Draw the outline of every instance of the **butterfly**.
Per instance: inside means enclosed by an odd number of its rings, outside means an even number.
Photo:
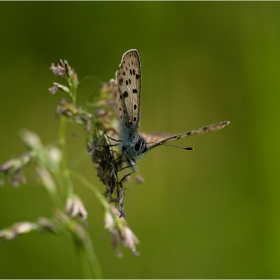
[[[215,131],[223,128],[231,122],[227,121],[221,122],[179,134],[170,134],[166,133],[162,134],[146,134],[138,132],[141,118],[141,83],[142,77],[140,59],[139,53],[135,48],[124,53],[120,64],[119,69],[116,73],[116,78],[110,80],[110,88],[113,95],[115,111],[120,123],[120,134],[119,132],[120,152],[125,158],[132,170],[132,172],[126,175],[122,180],[136,171],[137,159],[143,156],[152,149],[159,146],[166,145],[166,143],[194,135],[198,135],[207,132]],[[193,150],[193,148],[180,147],[187,150]]]

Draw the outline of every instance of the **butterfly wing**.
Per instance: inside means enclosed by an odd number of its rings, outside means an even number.
[[[165,133],[140,133],[140,136],[146,141],[147,147],[148,149],[156,143],[160,142],[174,135],[175,134]]]
[[[121,129],[122,137],[131,141],[133,141],[137,134],[140,125],[141,111],[140,103],[141,93],[141,73],[140,58],[137,50],[129,50],[123,55],[119,69],[116,74],[116,80],[111,80],[111,90],[113,94],[115,101],[115,109],[120,121],[121,125]]]
[[[193,130],[180,134],[175,135],[171,134],[141,134],[142,137],[146,140],[148,148],[148,151],[155,147],[166,144],[166,143],[178,140],[185,137],[189,137],[189,136],[202,134],[208,132],[219,130],[223,128],[231,122],[227,121],[223,121],[225,122],[221,122],[214,124],[209,125],[198,129]]]

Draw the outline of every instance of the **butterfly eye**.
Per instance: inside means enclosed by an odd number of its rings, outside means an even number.
[[[139,152],[136,154],[140,155],[146,152],[147,151],[147,147],[145,141],[143,139],[139,139],[138,142],[135,143],[134,148],[136,152]]]
[[[143,152],[144,154],[147,150],[147,147],[145,143],[145,146]]]
[[[140,147],[140,143],[138,141],[134,146],[135,150],[138,151]]]

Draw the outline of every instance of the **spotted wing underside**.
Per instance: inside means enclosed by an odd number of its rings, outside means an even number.
[[[129,50],[123,55],[119,69],[116,73],[116,79],[111,81],[111,90],[113,94],[115,101],[115,111],[119,118],[123,135],[123,137],[127,138],[131,140],[136,136],[140,125],[141,111],[141,73],[140,58],[137,50]]]

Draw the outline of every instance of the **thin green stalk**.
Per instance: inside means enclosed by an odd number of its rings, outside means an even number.
[[[77,254],[77,256],[81,271],[84,279],[91,279],[93,278],[98,279],[102,279],[103,275],[102,270],[95,253],[89,236],[87,232],[83,231],[85,232],[82,233],[83,237],[82,239],[75,234],[74,235],[74,241]]]
[[[72,182],[70,178],[67,160],[66,142],[65,138],[66,132],[66,120],[67,120],[65,116],[61,116],[60,121],[59,136],[59,140],[60,146],[62,153],[61,169],[62,177],[62,187],[61,194],[63,198],[64,199],[70,196],[73,192],[73,187]]]
[[[82,273],[84,278],[99,278],[99,279],[103,278],[102,270],[96,255],[89,236],[88,232],[80,228],[78,232],[76,227],[70,229],[73,234],[75,246],[77,253],[78,259]],[[103,206],[110,211],[110,208],[106,200],[96,187],[84,178],[81,174],[71,171],[71,175],[78,179],[82,183],[88,187],[93,190],[96,196]]]
[[[89,236],[87,232],[78,225],[76,224],[71,226],[70,230],[73,234],[74,242],[77,253],[79,264],[84,278],[102,278],[102,271],[100,265],[94,252],[92,244]],[[65,138],[66,132],[66,119],[63,115],[60,122],[59,139],[60,146],[62,153],[61,169],[62,177],[62,188],[63,186],[62,194],[63,198],[67,198],[71,195],[73,191],[73,187],[71,179],[67,161],[66,142]]]
[[[75,107],[76,105],[76,90],[77,88],[73,86],[72,80],[70,76],[69,78],[67,78],[68,83],[70,90],[70,92],[69,93],[72,99],[72,102]]]

